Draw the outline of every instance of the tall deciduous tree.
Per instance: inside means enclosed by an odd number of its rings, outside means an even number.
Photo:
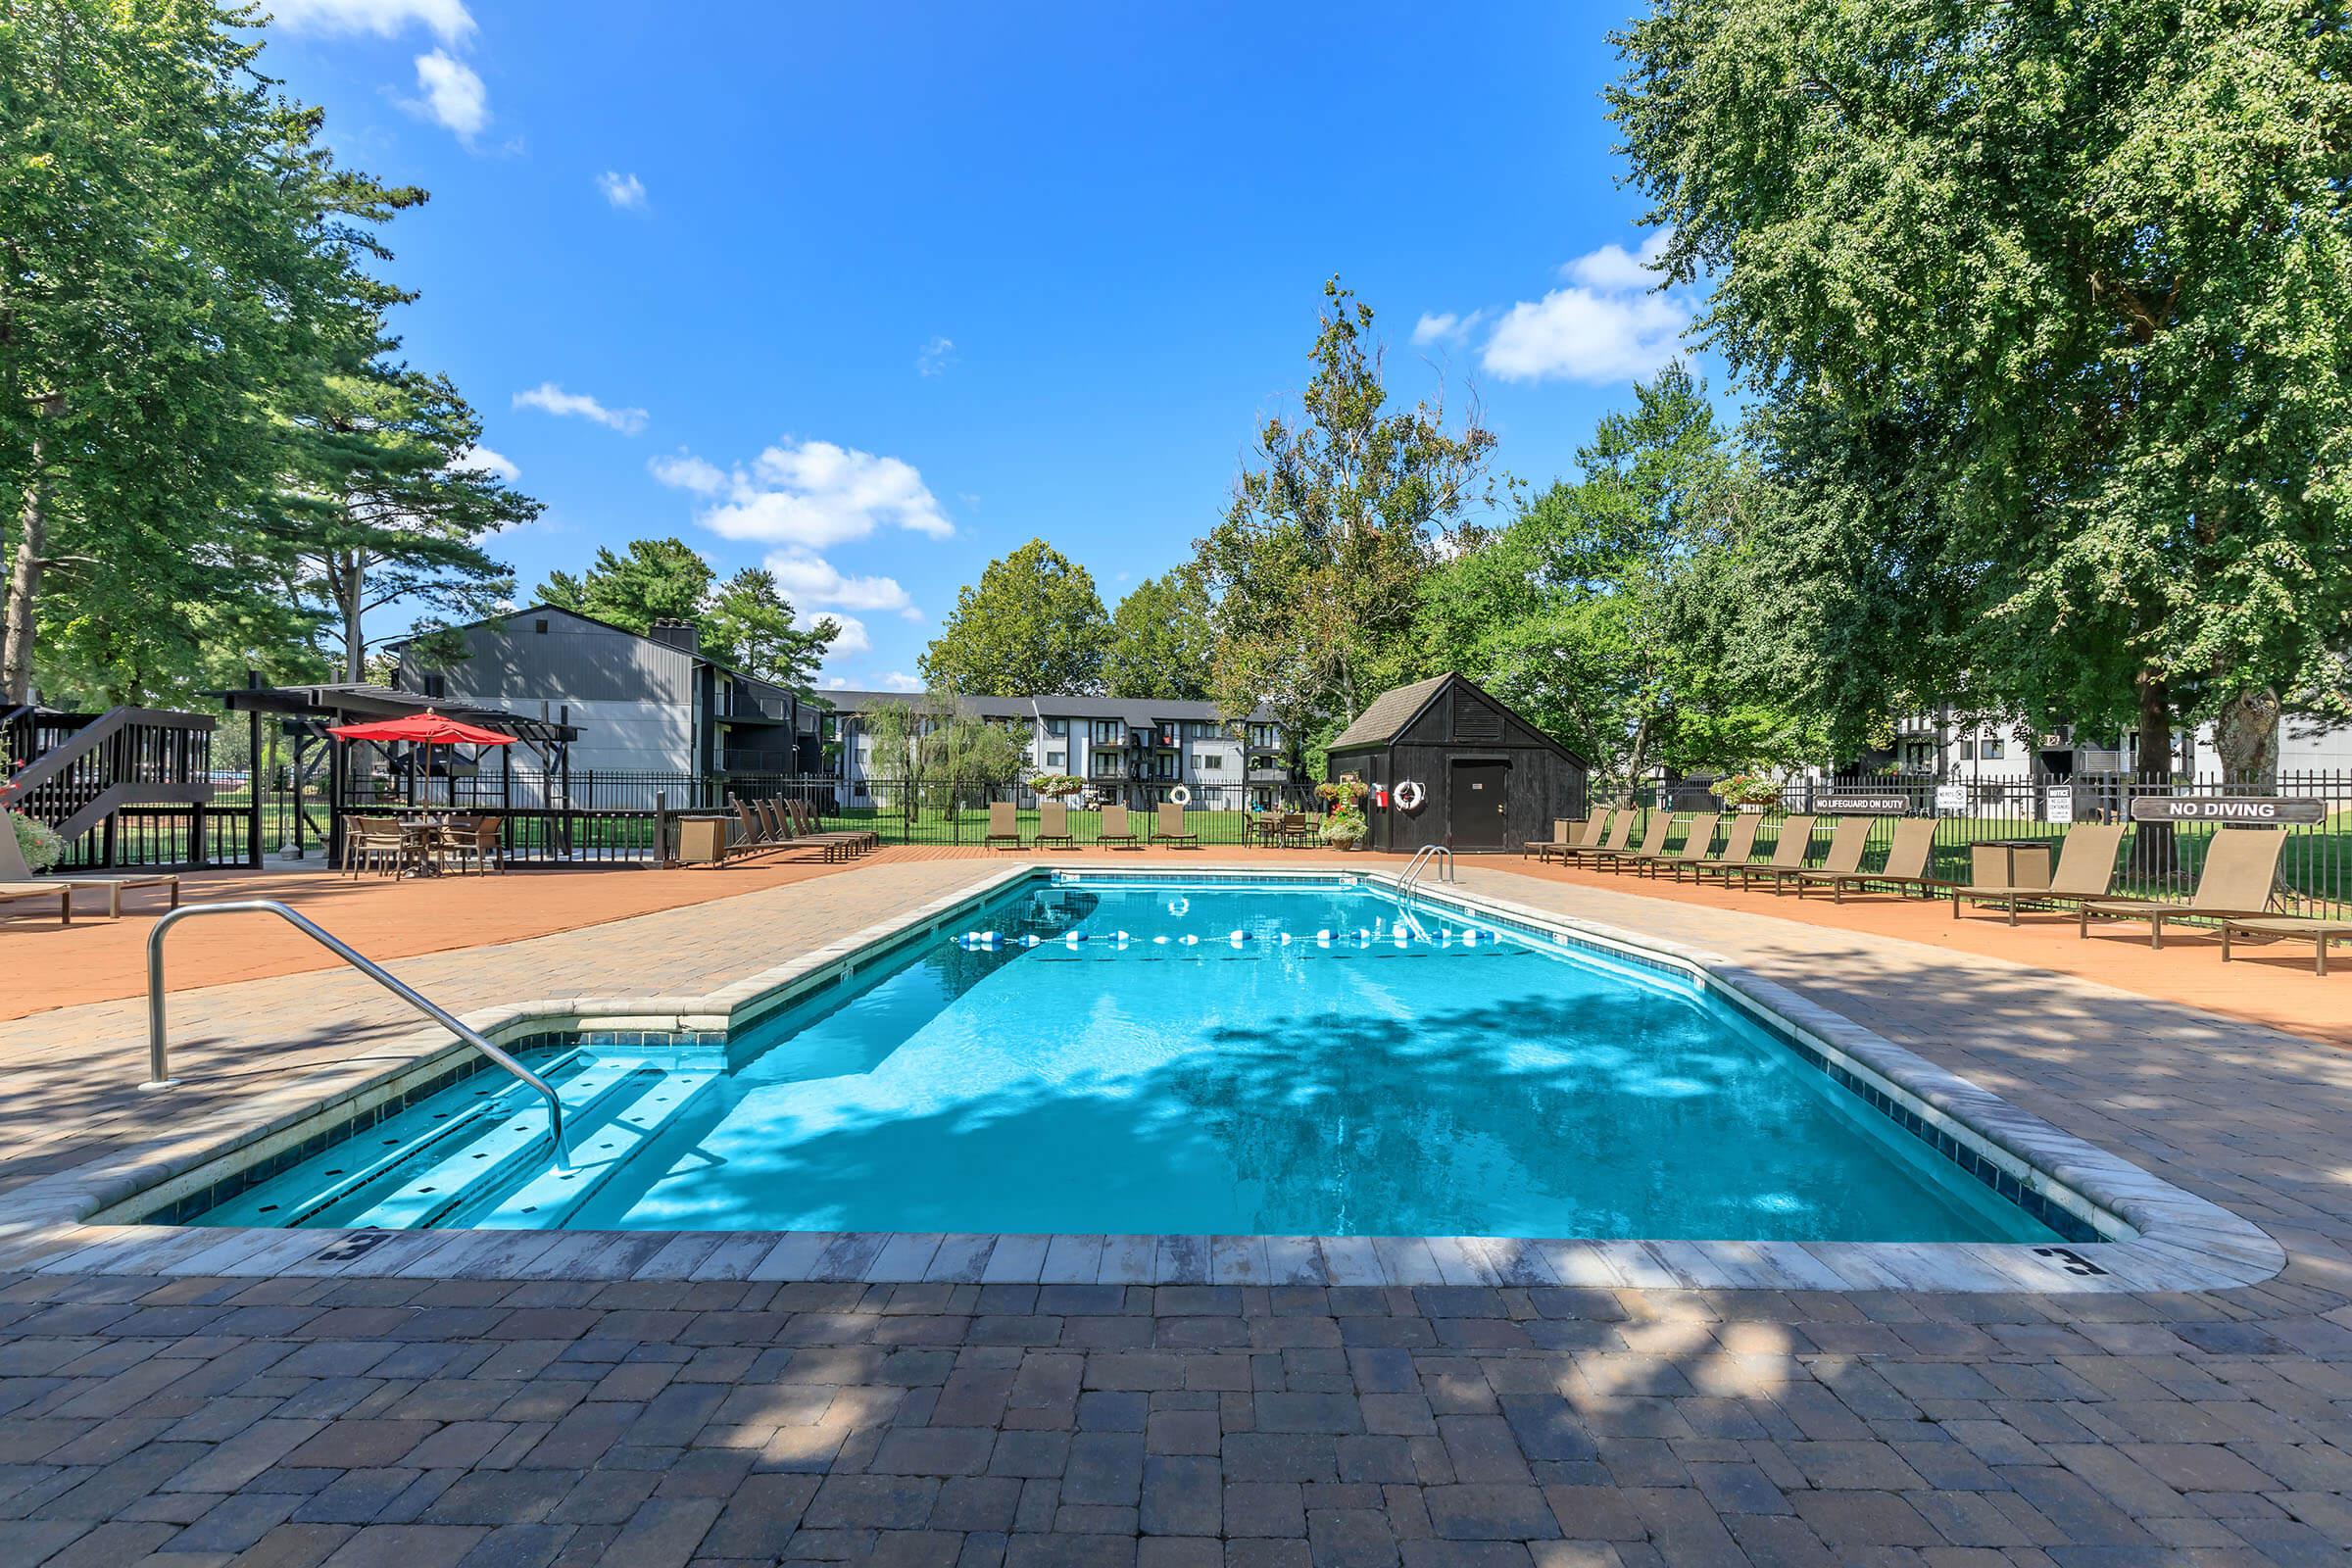
[[[2130,0],[2089,10],[1971,0],[1936,8],[1814,4],[1810,0],[1658,0],[1619,40],[1629,69],[1610,96],[1637,181],[1672,232],[1662,263],[1672,279],[1715,284],[1702,331],[1766,406],[1798,509],[1819,517],[1835,494],[1875,496],[1845,523],[1860,536],[1817,556],[1854,568],[1862,602],[1953,593],[1973,696],[2015,703],[2035,718],[2137,723],[2143,774],[2167,774],[2176,720],[2217,714],[2230,771],[2243,777],[2275,724],[2277,695],[2306,688],[2352,617],[2352,31],[2335,0]]]
[[[1138,582],[1112,612],[1109,645],[1102,665],[1103,688],[1112,696],[1208,700],[1213,645],[1208,595],[1195,572],[1180,568]]]
[[[150,629],[138,687],[176,684],[200,658],[189,606],[239,607],[229,617],[249,630],[285,634],[293,564],[263,524],[278,473],[277,396],[381,299],[360,264],[381,254],[371,227],[423,196],[336,170],[318,142],[318,117],[275,96],[255,70],[249,13],[192,0],[16,0],[0,12],[0,522],[9,565],[0,616],[0,698],[26,699],[45,633],[71,648],[67,662],[88,670],[130,615]]]
[[[989,564],[976,584],[964,587],[939,634],[921,656],[919,667],[930,686],[979,696],[1004,697],[1051,693],[1100,692],[1111,625],[1090,573],[1038,538]]]
[[[1225,712],[1246,713],[1264,702],[1310,753],[1383,689],[1413,674],[1413,630],[1424,580],[1469,509],[1492,498],[1487,471],[1494,437],[1473,415],[1454,429],[1441,401],[1393,410],[1382,377],[1382,355],[1372,340],[1373,312],[1334,279],[1325,285],[1326,304],[1309,362],[1315,367],[1297,420],[1270,417],[1258,432],[1255,463],[1242,473],[1224,516],[1198,545],[1195,564],[1214,603],[1211,691]]]

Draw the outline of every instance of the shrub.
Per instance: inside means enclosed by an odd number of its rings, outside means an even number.
[[[36,872],[51,868],[64,857],[66,842],[53,828],[20,812],[6,811],[0,814],[6,816],[15,833],[17,844],[29,867]]]

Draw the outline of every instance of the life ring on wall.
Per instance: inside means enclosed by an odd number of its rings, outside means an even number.
[[[1193,797],[1188,785],[1178,784],[1170,789],[1167,797],[1170,802],[1182,806],[1189,806]]]
[[[1425,787],[1417,781],[1408,780],[1396,783],[1392,792],[1396,808],[1406,811],[1416,810],[1425,804],[1427,793]]]

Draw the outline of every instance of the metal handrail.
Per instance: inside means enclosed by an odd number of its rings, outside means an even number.
[[[1397,891],[1400,898],[1408,894],[1423,869],[1434,859],[1442,858],[1445,880],[1450,883],[1456,880],[1453,851],[1446,845],[1427,845],[1415,853],[1397,882]]]
[[[544,1080],[500,1048],[376,963],[279,901],[259,900],[188,905],[165,913],[152,928],[148,940],[150,1079],[138,1087],[154,1092],[174,1087],[178,1081],[171,1076],[166,1025],[164,940],[169,930],[182,919],[200,915],[251,912],[275,913],[388,991],[445,1028],[539,1095],[549,1109],[557,1169],[569,1169],[560,1097]]]

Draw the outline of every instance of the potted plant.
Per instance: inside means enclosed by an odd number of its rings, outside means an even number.
[[[1062,800],[1084,793],[1086,786],[1083,780],[1073,775],[1054,773],[1045,773],[1034,776],[1029,782],[1029,788],[1041,798]]]
[[[0,817],[14,834],[17,846],[30,870],[40,872],[55,866],[64,857],[66,846],[64,839],[52,827],[9,807],[7,803],[17,790],[14,780],[5,776],[14,772],[14,765],[4,747],[0,747]]]
[[[1327,817],[1320,830],[1321,837],[1328,846],[1341,850],[1353,850],[1363,842],[1368,830],[1368,821],[1360,811],[1347,808],[1335,808]]]
[[[1752,813],[1760,812],[1779,801],[1781,792],[1778,783],[1762,774],[1739,773],[1714,781],[1709,790],[1723,803],[1741,812]]]

